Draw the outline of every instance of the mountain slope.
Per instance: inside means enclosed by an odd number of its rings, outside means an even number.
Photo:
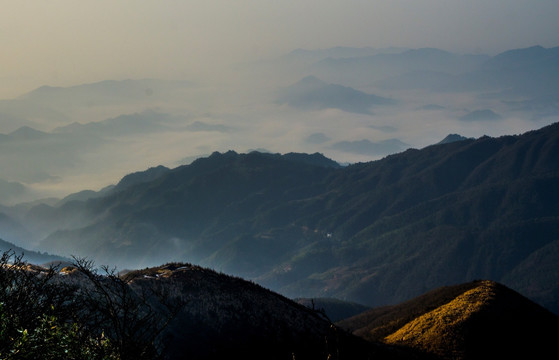
[[[338,265],[302,281],[296,286],[292,283],[285,288],[318,290],[329,284],[326,294],[334,294],[360,302],[391,294],[378,304],[391,303],[414,296],[438,284],[455,283],[483,277],[500,280],[522,263],[525,257],[542,247],[557,241],[557,195],[552,189],[558,185],[557,164],[551,164],[557,153],[557,125],[544,130],[526,134],[522,137],[484,138],[474,141],[468,140],[439,147],[432,147],[419,151],[414,150],[388,158],[381,162],[348,168],[342,176],[352,176],[359,180],[353,183],[354,196],[347,197],[351,190],[341,191],[346,197],[345,201],[336,201],[338,197],[326,199],[325,203],[339,204],[338,211],[333,215],[327,209],[317,215],[319,227],[329,226],[339,244],[323,248],[324,253],[335,257],[328,260]],[[536,263],[531,264],[530,275],[539,270]],[[557,287],[548,279],[547,291]],[[521,289],[531,293],[526,283]],[[557,309],[556,302],[545,305]],[[554,264],[558,261],[556,257],[547,260]]]
[[[87,226],[61,226],[43,241],[42,247],[58,253],[85,255],[124,267],[138,267],[171,260],[190,261],[251,279],[291,297],[335,297],[373,306],[400,302],[442,285],[465,282],[478,278],[501,281],[555,311],[559,311],[557,294],[559,287],[556,279],[540,269],[538,259],[545,258],[546,267],[558,264],[559,257],[556,250],[559,239],[559,195],[555,190],[559,185],[559,125],[555,124],[520,136],[487,137],[431,146],[420,150],[412,149],[377,161],[344,167],[324,166],[323,162],[304,161],[285,155],[253,153],[217,153],[188,165],[173,169],[150,181],[137,184],[104,197],[73,203],[70,214],[87,214]],[[55,215],[46,223],[57,224]]]
[[[27,250],[12,243],[4,240],[0,238],[0,253],[11,252],[16,256],[22,256],[22,260],[29,263],[38,265],[43,264],[50,263],[54,264],[62,262],[70,262],[70,259],[55,255]],[[2,221],[2,217],[0,213],[0,221]]]
[[[163,341],[166,346],[166,355],[171,359],[198,359],[235,357],[241,354],[243,358],[254,359],[282,359],[289,358],[322,359],[337,355],[341,358],[366,359],[372,357],[384,359],[402,359],[419,358],[415,351],[407,351],[381,344],[369,343],[340,330],[324,319],[320,314],[255,284],[201,267],[182,263],[173,263],[129,273],[125,276],[132,279],[132,288],[141,289],[157,288],[167,292],[170,299],[181,299],[186,305],[169,324],[162,336]]]
[[[532,97],[552,96],[556,98],[559,93],[559,86],[557,85],[559,78],[559,47],[549,48],[544,48],[540,46],[535,46],[527,48],[510,50],[497,55],[484,63],[479,71],[478,78],[486,78],[483,80],[493,86],[498,86],[502,88],[507,89],[512,93]]]
[[[327,79],[336,78],[339,82],[351,80],[351,84],[364,84],[373,82],[378,86],[388,89],[421,89],[439,92],[471,91],[496,92],[505,99],[537,99],[533,102],[529,100],[526,102],[534,106],[540,103],[553,104],[559,93],[558,81],[559,67],[559,47],[547,48],[532,45],[532,47],[509,50],[492,57],[473,55],[460,56],[435,49],[419,49],[406,51],[399,54],[381,55],[343,59],[326,59],[316,65],[319,75]]]
[[[469,139],[465,137],[458,134],[448,134],[444,139],[437,143],[438,145],[442,144],[451,143],[453,142],[466,140]]]
[[[312,194],[320,191],[321,187],[318,183],[326,174],[334,170],[331,166],[336,163],[315,159],[310,155],[305,156],[305,160],[289,155],[278,155],[254,153],[240,155],[233,152],[222,154],[216,153],[206,159],[200,159],[188,166],[180,167],[153,181],[130,187],[125,190],[100,199],[91,200],[84,204],[88,214],[97,219],[95,225],[75,230],[64,230],[56,233],[44,241],[46,247],[59,249],[68,252],[82,252],[127,266],[126,260],[135,263],[151,263],[155,261],[178,260],[190,250],[189,258],[212,255],[217,250],[228,251],[227,242],[246,241],[242,236],[244,231],[250,231],[250,227],[257,226],[258,219],[276,207],[278,202],[296,199],[302,194]],[[75,236],[80,240],[64,244],[63,239]],[[268,248],[268,252],[281,256],[281,250]],[[114,233],[115,226],[122,229]],[[104,231],[105,235],[100,235],[97,231]],[[255,253],[254,259],[262,257]],[[123,259],[122,250],[127,254]],[[288,242],[281,247],[289,247]],[[262,243],[262,251],[267,247]],[[276,218],[279,225],[282,219]],[[123,217],[132,217],[126,221]]]
[[[383,341],[389,344],[396,344],[413,348],[437,355],[442,358],[465,359],[520,357],[537,358],[555,352],[554,340],[558,335],[559,318],[515,292],[498,283],[487,281],[477,281],[470,283],[438,289],[397,306],[375,309],[339,323],[341,327],[354,329],[354,333],[372,341]]]

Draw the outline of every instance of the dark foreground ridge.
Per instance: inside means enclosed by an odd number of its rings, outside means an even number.
[[[162,341],[166,344],[167,354],[171,359],[214,359],[240,356],[250,359],[324,359],[328,358],[351,359],[366,359],[372,357],[383,359],[405,359],[419,356],[415,351],[373,342],[367,342],[335,326],[322,314],[251,282],[190,264],[173,263],[157,267],[129,273],[125,277],[132,277],[131,286],[141,288],[157,286],[165,288],[171,298],[180,299],[185,305],[169,325],[163,334]]]
[[[333,325],[324,315],[250,282],[190,264],[174,263],[119,275],[107,269],[102,273],[94,269],[91,262],[78,259],[72,266],[66,266],[59,271],[27,264],[5,252],[0,271],[0,359],[88,359],[92,360],[165,359],[220,359],[224,358],[267,359],[368,359],[372,357],[380,359],[409,359],[422,358],[415,350],[363,340]]]
[[[554,352],[559,329],[559,318],[543,308],[504,286],[490,281],[479,281],[437,289],[400,305],[370,310],[333,325],[323,313],[297,303],[251,282],[187,263],[175,263],[118,274],[112,271],[101,273],[92,268],[90,262],[78,259],[74,264],[55,271],[16,261],[15,265],[6,261],[9,257],[3,256],[0,274],[0,299],[3,305],[0,309],[0,357],[8,359],[30,359],[39,356],[43,359],[77,358],[82,359],[220,359],[227,358],[262,359],[461,359],[500,358],[517,355],[533,358]]]

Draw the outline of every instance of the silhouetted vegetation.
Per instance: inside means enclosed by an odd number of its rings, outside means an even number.
[[[182,305],[179,301],[170,306],[163,294],[153,289],[137,292],[113,271],[105,267],[103,274],[98,273],[91,261],[76,258],[74,265],[60,270],[54,267],[44,268],[26,263],[12,251],[5,251],[0,260],[0,358],[5,359],[154,359],[162,357],[162,349],[157,338]]]
[[[246,359],[367,359],[374,354],[383,359],[407,359],[415,352],[402,350],[395,352],[386,346],[368,343],[335,326],[321,313],[308,308],[250,282],[197,266],[181,263],[169,263],[159,267],[129,272],[120,275],[105,266],[95,270],[92,261],[76,258],[73,265],[58,269],[47,269],[27,264],[11,252],[5,252],[2,261],[0,285],[3,292],[0,301],[0,359],[74,359],[78,360],[167,359],[212,359],[242,356]]]

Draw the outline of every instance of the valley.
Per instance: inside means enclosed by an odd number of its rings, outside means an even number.
[[[275,58],[237,66],[235,76],[206,82],[152,79],[107,80],[65,87],[43,86],[12,99],[0,100],[0,251],[4,252],[0,276],[0,328],[3,332],[0,355],[24,353],[45,346],[90,354],[90,359],[163,358],[212,359],[241,354],[246,358],[299,359],[470,359],[521,356],[536,357],[555,351],[559,309],[559,167],[558,48],[531,47],[508,50],[495,55],[459,54],[433,48],[333,48],[318,50],[296,50]],[[142,335],[135,341],[128,331]]]

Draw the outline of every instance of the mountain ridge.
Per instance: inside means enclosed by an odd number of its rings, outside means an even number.
[[[394,100],[363,92],[350,87],[331,83],[327,83],[314,76],[307,76],[296,83],[282,90],[278,97],[277,102],[281,104],[286,103],[291,107],[309,110],[319,110],[333,108],[348,112],[362,114],[371,114],[371,107],[379,105],[393,104]]]
[[[468,359],[485,358],[500,358],[513,356],[539,357],[551,352],[553,339],[557,334],[558,317],[501,284],[485,280],[478,280],[473,282],[440,288],[395,306],[375,309],[337,323],[341,328],[352,329],[353,333],[371,341],[382,341],[389,344],[396,344],[431,353],[442,358]]]
[[[538,288],[530,288],[524,280],[539,273],[537,264],[528,260],[531,254],[555,244],[559,200],[553,190],[558,184],[559,125],[555,124],[525,134],[495,138],[485,137],[408,150],[374,162],[355,164],[339,168],[294,162],[280,155],[255,153],[216,153],[175,169],[149,182],[138,184],[107,196],[76,203],[69,214],[88,213],[88,226],[59,229],[43,240],[42,246],[57,251],[82,252],[109,261],[121,261],[124,266],[147,264],[151,261],[188,260],[251,279],[292,297],[335,297],[374,306],[401,301],[440,285],[484,278],[497,281],[506,280],[506,284],[529,295],[538,294],[538,301],[557,311],[557,300],[553,294],[557,284],[551,279],[537,282]],[[555,252],[547,252],[546,263],[556,263]],[[526,275],[510,277],[522,265]]]

